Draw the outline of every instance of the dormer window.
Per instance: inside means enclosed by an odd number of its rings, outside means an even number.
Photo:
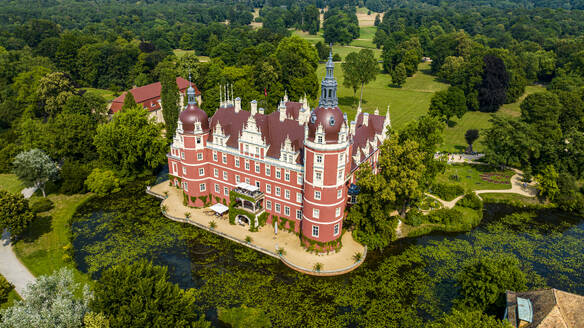
[[[316,116],[314,113],[311,117],[311,123],[313,123],[314,124],[316,120]]]
[[[335,125],[335,121],[334,117],[330,117],[330,118],[329,122],[330,126],[334,126]]]
[[[323,143],[323,137],[322,135],[318,135],[317,138],[317,143]]]

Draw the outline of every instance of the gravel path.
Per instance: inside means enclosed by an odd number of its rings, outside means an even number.
[[[5,230],[0,241],[0,273],[11,283],[15,286],[15,289],[20,296],[24,299],[25,297],[24,293],[27,285],[34,282],[35,278],[28,270],[18,259],[14,253],[10,241],[10,234]]]

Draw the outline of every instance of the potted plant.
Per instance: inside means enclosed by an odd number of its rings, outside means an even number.
[[[324,265],[322,263],[318,262],[313,266],[313,271],[318,272],[320,272],[322,269]]]
[[[216,222],[213,220],[209,222],[209,226],[211,229],[215,229],[217,226]]]
[[[185,214],[184,214],[187,219],[189,219],[191,217],[191,213],[189,212],[185,212]]]
[[[252,241],[252,239],[249,235],[245,237],[245,241],[248,243],[251,243]]]
[[[361,261],[362,257],[362,254],[360,252],[356,252],[353,256],[354,261],[357,263],[357,262]]]

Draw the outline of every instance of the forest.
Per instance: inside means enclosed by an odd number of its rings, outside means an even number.
[[[306,0],[206,1],[151,0],[144,1],[0,1],[0,186],[15,173],[26,186],[40,186],[39,194],[30,201],[0,187],[0,199],[7,204],[0,212],[0,228],[10,228],[17,252],[45,234],[62,232],[63,241],[53,251],[57,260],[38,259],[46,250],[27,255],[35,275],[58,272],[39,281],[33,301],[19,309],[36,312],[34,299],[48,292],[60,301],[51,305],[55,312],[66,303],[68,327],[141,327],[153,322],[159,325],[203,327],[233,324],[248,317],[248,325],[286,327],[456,327],[459,321],[474,327],[503,327],[501,294],[507,289],[521,290],[555,287],[583,294],[581,217],[584,213],[584,1],[491,1]],[[162,130],[174,131],[179,107],[165,106],[166,125],[152,123],[129,96],[121,114],[108,115],[107,102],[127,89],[161,80],[163,102],[177,103],[175,76],[189,77],[202,93],[202,108],[211,116],[219,104],[219,86],[229,82],[244,104],[256,99],[267,113],[274,111],[285,91],[293,101],[305,95],[316,106],[319,93],[318,69],[329,54],[328,42],[345,50],[365,36],[357,18],[365,12],[376,17],[371,47],[342,57],[336,52],[337,70],[344,72],[343,84],[353,89],[353,97],[377,76],[390,76],[391,83],[383,87],[399,89],[420,71],[421,62],[429,63],[427,73],[446,87],[432,94],[428,110],[389,132],[391,139],[382,145],[381,174],[375,177],[367,168],[359,172],[360,201],[348,212],[347,223],[357,239],[372,249],[368,264],[345,277],[319,279],[292,272],[280,263],[202,231],[164,221],[157,203],[142,192],[163,168],[171,134],[162,136]],[[478,198],[463,188],[461,205],[426,216],[411,208],[424,206],[426,191],[450,193],[437,182],[446,167],[433,159],[447,129],[467,113],[489,113],[490,127],[468,133],[469,148],[480,136],[487,164],[494,168],[521,168],[525,180],[540,183],[537,201],[519,199]],[[395,240],[398,220],[421,231],[430,226],[461,234]],[[16,307],[0,314],[0,323],[12,327],[34,326],[46,318],[21,316]],[[364,61],[372,62],[371,75],[349,81]],[[479,273],[487,273],[480,286],[492,291],[486,295],[468,285]],[[501,107],[520,102],[516,114],[502,115]],[[0,275],[0,304],[11,287]],[[50,230],[38,223],[47,218],[64,226]],[[527,86],[539,86],[538,92],[526,95]],[[32,176],[30,167],[41,166],[39,176]],[[91,290],[83,291],[78,282],[87,283]],[[135,295],[145,307],[137,306],[131,295]],[[310,36],[322,37],[322,41],[310,42]],[[407,186],[395,192],[394,185]],[[395,209],[400,215],[388,218]],[[563,263],[567,256],[577,260]]]

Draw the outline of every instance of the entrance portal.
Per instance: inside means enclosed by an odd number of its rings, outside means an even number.
[[[243,215],[238,215],[236,218],[236,222],[241,225],[246,225],[244,224],[250,225],[250,220],[247,216]]]

